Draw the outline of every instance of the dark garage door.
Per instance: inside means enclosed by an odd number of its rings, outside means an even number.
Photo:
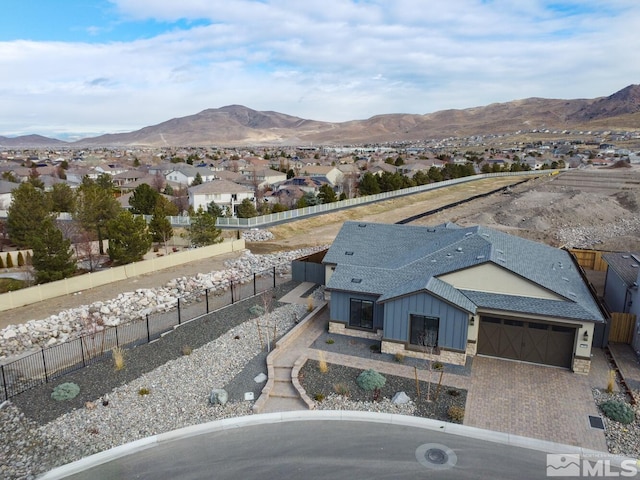
[[[574,347],[575,328],[543,323],[487,317],[481,317],[478,342],[478,353],[480,354],[529,362],[570,368]]]

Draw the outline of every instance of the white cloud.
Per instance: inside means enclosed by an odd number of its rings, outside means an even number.
[[[353,2],[348,0],[296,1],[112,0],[123,21],[169,21],[168,32],[142,40],[96,44],[15,41],[0,43],[0,90],[4,110],[0,118],[0,134],[75,131],[97,133],[135,129],[171,118],[229,104],[241,104],[260,110],[274,110],[313,119],[339,121],[392,112],[425,113],[448,108],[463,108],[533,96],[569,98],[605,96],[631,83],[638,83],[640,68],[632,53],[640,49],[640,9],[633,0],[564,2],[570,7],[563,11],[540,0],[507,1],[451,0],[442,3],[411,0]],[[169,23],[183,19],[200,23],[178,31]]]

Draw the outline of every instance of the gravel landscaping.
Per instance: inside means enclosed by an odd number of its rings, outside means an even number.
[[[310,397],[316,401],[316,409],[345,409],[408,414],[456,423],[462,423],[462,418],[452,418],[449,414],[451,407],[457,407],[464,412],[467,394],[466,390],[443,386],[438,390],[438,383],[432,383],[430,393],[431,402],[427,400],[428,382],[419,381],[420,397],[417,393],[416,381],[413,379],[389,375],[384,375],[386,382],[380,390],[379,401],[374,401],[374,396],[372,392],[363,390],[355,381],[363,371],[348,366],[328,364],[326,373],[321,372],[319,361],[308,360],[300,371],[300,383]],[[409,404],[401,406],[393,405],[390,400],[399,392],[404,392],[411,399]],[[439,375],[434,372],[434,380]]]
[[[629,404],[635,412],[635,420],[629,424],[624,424],[609,418],[601,411],[605,426],[605,436],[610,453],[617,455],[628,456],[634,458],[640,458],[640,404],[632,405]],[[595,403],[599,406],[603,403],[609,400],[617,400],[628,404],[628,398],[624,393],[620,392],[608,393],[604,390],[594,388],[593,392]],[[634,391],[634,396],[639,399],[640,391]]]

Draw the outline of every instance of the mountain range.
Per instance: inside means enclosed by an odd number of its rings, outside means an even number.
[[[128,133],[109,134],[68,142],[37,135],[14,137],[0,137],[0,147],[11,148],[42,147],[104,147],[146,146],[150,147],[216,145],[221,146],[266,145],[338,145],[410,141],[479,135],[514,133],[519,130],[547,129],[596,130],[640,130],[640,85],[630,85],[607,97],[571,100],[531,98],[465,109],[449,109],[427,114],[389,114],[377,115],[365,120],[355,120],[344,122],[325,122],[305,119],[272,111],[257,111],[237,104],[215,109],[207,109],[197,114],[173,119]]]

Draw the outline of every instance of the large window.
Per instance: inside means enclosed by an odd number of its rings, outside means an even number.
[[[356,299],[350,299],[350,312],[349,325],[353,327],[373,329],[373,302],[371,301]]]
[[[438,346],[439,319],[420,315],[410,315],[410,344],[422,347],[433,348]]]

